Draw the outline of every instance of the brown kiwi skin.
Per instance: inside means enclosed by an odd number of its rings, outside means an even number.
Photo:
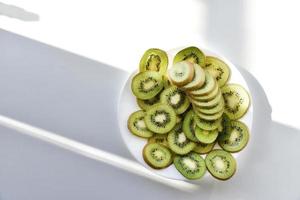
[[[190,71],[193,73],[190,73],[187,79],[183,82],[176,82],[171,79],[171,78],[169,79],[172,84],[177,86],[180,87],[181,87],[187,84],[192,81],[192,80],[194,76],[194,69],[193,64],[187,61],[181,61],[187,63],[190,69]]]
[[[158,167],[151,164],[147,159],[145,155],[145,148],[147,145],[147,143],[143,149],[143,154],[142,152],[143,158],[143,159],[151,168],[156,169],[163,169],[168,167],[172,164],[174,159],[174,157],[173,153],[169,163],[164,167]],[[168,147],[163,146],[166,148]],[[170,151],[171,153],[173,152],[171,151]]]

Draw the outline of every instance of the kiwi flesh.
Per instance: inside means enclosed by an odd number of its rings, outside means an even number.
[[[202,119],[196,115],[195,116],[194,118],[196,123],[198,127],[204,130],[209,130],[207,131],[218,129],[218,128],[221,124],[222,120],[222,118],[221,118],[214,120],[210,120],[210,121]]]
[[[160,103],[154,105],[147,110],[146,113],[145,119],[145,123],[148,129],[153,132],[159,134],[164,134],[168,132],[173,129],[176,124],[176,114],[174,110],[171,106],[164,104],[160,104]]]
[[[148,139],[148,143],[156,143],[162,145],[166,147],[168,147],[167,134],[155,134],[155,135],[151,137]]]
[[[231,125],[232,128],[230,132],[225,131],[221,133],[218,139],[218,142],[219,144],[225,151],[233,153],[241,151],[247,145],[249,138],[249,131],[246,125],[243,123],[239,121],[233,121],[232,120]]]
[[[201,113],[206,114],[214,114],[219,112],[223,110],[224,108],[224,102],[223,97],[220,102],[216,105],[214,107],[208,108],[203,108],[195,107],[193,108],[197,110]]]
[[[150,99],[143,100],[141,99],[137,99],[137,103],[141,109],[146,110],[148,109],[155,104],[160,102],[160,94],[157,94],[156,96]]]
[[[169,69],[168,76],[173,84],[180,87],[185,85],[190,82],[191,82],[194,76],[194,67],[192,63],[184,61],[180,62],[175,64]]]
[[[195,133],[196,123],[194,118],[195,112],[194,114],[193,110],[190,110],[185,116],[183,122],[183,131],[186,137],[192,141],[194,142],[198,142],[198,140],[195,135]]]
[[[227,84],[222,88],[222,92],[225,104],[225,112],[228,116],[230,119],[234,120],[239,119],[244,116],[246,112],[247,112],[250,105],[250,98],[248,92],[241,86],[237,84]]]
[[[222,130],[219,130],[220,134],[223,134],[223,132],[230,132],[232,131],[232,127],[231,122],[232,122],[228,116],[224,113],[222,116],[221,126],[219,127],[222,127]]]
[[[205,81],[202,87],[199,89],[188,91],[188,94],[192,96],[201,96],[208,95],[211,91],[212,93],[213,89],[216,87],[216,83],[217,84],[215,79],[207,72],[205,72]]]
[[[139,73],[138,74],[134,76],[132,80],[131,87],[133,93],[138,99],[147,100],[145,99],[150,99],[156,96],[163,88],[162,74],[161,76],[158,72],[152,71],[147,71]]]
[[[182,87],[183,90],[194,90],[202,87],[205,81],[205,73],[203,69],[197,64],[192,65],[194,66],[194,75],[193,80],[189,83],[187,84]]]
[[[236,170],[236,162],[233,156],[229,153],[223,150],[217,149],[216,150],[212,150],[206,157],[205,160],[206,166],[211,175],[216,178],[220,180],[226,180],[232,177],[234,174]]]
[[[171,106],[175,110],[176,114],[181,114],[185,112],[188,108],[190,104],[190,103],[187,97],[184,92],[180,90],[175,86],[171,86],[163,91],[160,96],[160,99],[161,103],[167,104]]]
[[[165,51],[155,48],[151,48],[146,51],[141,58],[139,66],[140,72],[149,71],[154,71],[158,72],[162,75],[164,75],[166,73],[168,65],[168,57]]]
[[[209,144],[205,144],[200,142],[201,143],[197,143],[197,146],[192,150],[195,152],[201,154],[206,154],[213,150],[214,146],[215,146],[215,142]]]
[[[199,48],[192,46],[183,49],[176,54],[174,58],[173,63],[175,63],[183,61],[187,61],[198,64],[199,65],[202,67],[206,66],[205,65],[205,55]]]
[[[206,171],[206,167],[205,160],[198,154],[194,152],[192,152],[188,154],[183,156],[175,156],[174,160],[174,164],[177,170],[185,177],[190,180],[199,179],[204,176],[204,175]]]
[[[196,115],[205,120],[209,121],[213,121],[221,118],[224,112],[224,110],[221,111],[217,113],[213,114],[206,114],[202,113],[197,110],[195,110]]]
[[[230,76],[230,69],[227,64],[218,58],[210,56],[207,56],[205,62],[206,60],[206,63],[204,69],[210,73],[217,81],[219,86],[220,87],[224,86],[228,81]]]
[[[217,83],[214,88],[211,92],[206,95],[200,96],[196,96],[190,95],[191,98],[196,101],[206,101],[214,99],[218,94],[221,91],[217,85]]]
[[[172,154],[170,150],[164,146],[156,143],[149,143],[144,147],[143,152],[143,158],[146,163],[151,167],[155,169],[160,169],[168,167],[172,162]]]
[[[217,129],[209,131],[201,129],[202,128],[196,127],[195,131],[195,135],[200,142],[205,144],[209,144],[215,142],[218,136],[218,131]]]
[[[132,134],[133,134],[140,137],[147,138],[151,137],[153,136],[153,132],[152,132],[146,127],[144,119],[145,115],[145,111],[144,113],[142,110],[134,112],[130,115],[127,124],[128,128]]]
[[[220,102],[222,99],[223,98],[222,95],[221,90],[214,99],[210,100],[201,101],[191,100],[193,104],[194,105],[201,108],[206,108],[213,107],[219,103],[220,103]]]
[[[168,141],[168,145],[171,150],[177,154],[182,155],[186,154],[192,151],[196,145],[197,144],[193,142],[188,139],[185,135],[182,129],[182,124],[178,124],[168,135],[167,139]]]

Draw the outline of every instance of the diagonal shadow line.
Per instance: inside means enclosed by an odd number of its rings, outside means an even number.
[[[5,4],[0,2],[0,15],[3,15],[12,18],[18,19],[24,21],[39,21],[39,15],[35,13],[27,11],[24,9],[23,8],[12,5]]]

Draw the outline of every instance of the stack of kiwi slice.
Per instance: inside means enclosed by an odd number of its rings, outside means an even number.
[[[241,85],[228,83],[231,71],[228,65],[220,59],[212,56],[207,56],[198,48],[193,46],[181,50],[175,55],[172,65],[168,68],[169,63],[167,53],[161,49],[153,48],[146,51],[140,60],[139,71],[132,79],[131,87],[133,95],[137,98],[137,104],[141,109],[129,115],[128,128],[132,134],[148,141],[142,152],[145,162],[154,169],[162,169],[174,164],[175,168],[187,179],[200,179],[207,171],[214,177],[220,180],[227,180],[233,176],[237,167],[236,161],[232,154],[241,151],[247,145],[249,138],[249,131],[246,125],[239,120],[245,115],[250,105],[250,98],[248,93]]]

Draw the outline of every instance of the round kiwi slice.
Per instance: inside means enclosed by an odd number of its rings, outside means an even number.
[[[216,84],[214,88],[209,94],[201,96],[196,96],[190,95],[191,98],[196,101],[208,101],[214,99],[218,94],[221,90],[219,88],[217,84]]]
[[[178,124],[168,135],[167,139],[168,141],[168,145],[171,150],[177,154],[183,155],[188,153],[193,150],[196,145],[196,144],[188,139],[185,135],[182,130],[182,124]]]
[[[216,120],[221,118],[224,112],[224,110],[221,111],[217,113],[213,114],[204,114],[200,112],[197,111],[199,110],[194,110],[196,114],[197,115],[201,118],[205,120],[212,121]]]
[[[154,71],[158,72],[162,75],[164,75],[166,73],[168,65],[168,57],[165,51],[155,48],[150,48],[152,49],[148,49],[141,58],[139,66],[140,72],[149,71]]]
[[[196,107],[194,108],[200,112],[200,113],[207,114],[214,114],[219,112],[223,110],[224,108],[224,102],[223,97],[220,102],[215,106],[210,108],[202,108]]]
[[[168,167],[172,162],[172,154],[169,149],[165,147],[162,145],[155,143],[149,143],[144,147],[143,152],[143,158],[146,163],[151,167],[155,169],[160,169]]]
[[[248,92],[241,86],[237,84],[228,84],[223,87],[222,90],[223,95],[225,103],[225,113],[227,114],[230,119],[234,120],[239,119],[244,116],[248,109],[250,105],[250,98]]]
[[[195,133],[196,123],[194,118],[195,112],[194,114],[193,110],[190,110],[185,116],[183,122],[183,131],[186,137],[192,141],[194,142],[198,142],[198,140],[195,135]]]
[[[128,128],[130,131],[132,133],[137,136],[145,138],[148,138],[153,136],[153,133],[149,130],[148,129],[145,124],[144,117],[145,117],[145,113],[144,112],[140,110],[135,112],[130,115],[127,124]]]
[[[198,153],[201,154],[206,154],[210,152],[214,148],[215,144],[215,142],[208,144],[201,143],[197,143],[197,145],[193,150],[193,151]]]
[[[194,76],[193,80],[189,83],[183,86],[182,89],[185,90],[194,90],[202,87],[205,81],[205,73],[203,69],[197,64],[192,65],[194,66]]]
[[[171,106],[175,111],[177,114],[181,114],[185,112],[188,108],[190,104],[189,100],[188,99],[184,92],[180,90],[175,86],[172,86],[167,89],[166,89],[161,93],[160,98],[161,103],[167,104]]]
[[[243,123],[239,121],[232,121],[231,123],[232,129],[229,133],[225,131],[221,133],[219,139],[218,137],[218,142],[219,144],[225,151],[232,152],[232,153],[241,151],[247,144],[249,139],[249,131],[247,126]]]
[[[157,72],[151,71],[147,71],[145,72],[141,72],[134,76],[131,84],[131,88],[134,95],[138,98],[143,100],[148,99],[150,99],[157,95],[163,88],[163,86],[162,75],[161,75]]]
[[[214,140],[215,142],[218,136],[218,131],[217,129],[209,131],[201,129],[202,128],[196,127],[195,131],[195,135],[200,142],[205,144],[209,144],[214,142]]]
[[[229,153],[225,151],[218,149],[212,151],[206,156],[205,160],[206,166],[211,175],[216,178],[220,180],[226,180],[232,177],[234,174],[236,170],[236,162],[233,156]]]
[[[192,96],[201,96],[208,95],[211,91],[212,93],[213,89],[216,87],[216,83],[217,84],[215,79],[207,72],[205,72],[205,81],[202,87],[199,89],[188,91],[188,95],[189,94]]]
[[[192,152],[188,154],[183,156],[176,156],[174,159],[174,164],[177,170],[186,178],[191,180],[200,179],[204,175],[206,171],[206,167],[205,160],[199,154]]]
[[[194,117],[196,123],[198,127],[204,130],[212,130],[219,129],[217,128],[221,125],[222,119],[220,118],[216,120],[212,120],[210,121],[202,119],[196,115]]]
[[[183,49],[176,54],[174,58],[173,63],[175,63],[183,61],[188,61],[192,63],[195,63],[203,67],[205,66],[205,55],[199,48],[192,46]]]
[[[137,103],[141,109],[146,110],[155,104],[160,102],[160,94],[157,94],[156,96],[150,99],[143,100],[141,99],[137,99]]]
[[[160,134],[164,134],[168,132],[173,129],[176,124],[176,114],[174,110],[171,106],[164,104],[155,104],[146,111],[145,122],[147,128],[153,132]]]
[[[148,143],[156,143],[162,145],[166,147],[168,147],[167,134],[162,134],[164,135],[160,134],[155,134],[155,135],[151,137],[148,139]]]
[[[220,91],[215,98],[211,100],[202,101],[198,101],[192,100],[192,102],[195,106],[203,108],[206,108],[213,107],[219,103],[220,103],[220,102],[223,97],[222,98],[222,94]]]
[[[174,66],[169,70],[168,75],[170,79],[173,84],[180,87],[187,84],[187,83],[191,82],[194,76],[194,67],[192,63],[184,61],[172,65]]]
[[[207,56],[205,62],[206,60],[206,63],[204,69],[207,71],[217,80],[219,87],[221,87],[225,85],[229,79],[230,75],[230,69],[227,64],[218,58],[210,56]]]
[[[222,120],[221,124],[222,130],[219,130],[219,133],[220,131],[222,135],[222,132],[231,132],[232,128],[231,121],[229,117],[224,113],[222,116]]]

